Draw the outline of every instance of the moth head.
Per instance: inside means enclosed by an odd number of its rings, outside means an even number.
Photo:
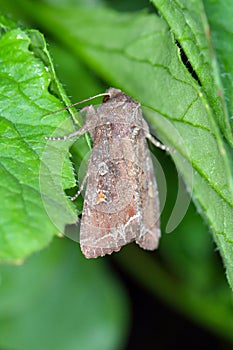
[[[106,103],[108,101],[123,102],[132,102],[133,100],[127,95],[120,90],[115,88],[110,87],[112,88],[107,89],[105,93],[107,94],[103,99],[103,103]]]

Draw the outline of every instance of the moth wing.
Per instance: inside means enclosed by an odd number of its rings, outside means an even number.
[[[141,165],[141,175],[139,181],[139,186],[141,205],[141,213],[142,217],[140,231],[136,238],[136,243],[142,248],[148,250],[155,250],[158,246],[160,235],[160,207],[158,189],[156,180],[152,161],[148,147],[145,137],[141,140],[142,144],[139,151],[139,161]]]
[[[120,142],[103,142],[93,148],[91,157],[88,168],[88,182],[86,190],[80,232],[80,243],[83,254],[88,258],[93,258],[110,254],[115,251],[119,251],[121,247],[134,240],[140,231],[141,215],[139,211],[139,196],[135,192],[136,182],[134,165],[129,156],[133,154],[132,143],[125,144],[121,139]]]

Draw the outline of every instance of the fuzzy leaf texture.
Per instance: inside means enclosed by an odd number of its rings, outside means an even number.
[[[63,107],[57,96],[66,102],[66,98],[56,78],[43,36],[37,31],[32,30],[24,31],[15,27],[10,21],[2,18],[1,23],[0,52],[0,139],[1,146],[0,165],[0,175],[1,179],[0,188],[1,205],[0,212],[0,261],[16,262],[23,259],[33,252],[40,249],[49,243],[54,235],[60,232],[67,222],[74,222],[76,217],[75,211],[68,200],[60,205],[59,199],[64,197],[62,186],[67,187],[74,186],[73,170],[68,159],[68,145],[60,145],[55,148],[45,157],[48,163],[44,165],[42,155],[46,144],[45,136],[50,134],[57,125],[57,121],[61,123],[66,118],[66,114],[59,114],[56,119],[43,115]],[[47,213],[44,204],[45,200],[50,204],[60,221],[58,225],[54,225]],[[64,153],[65,163],[60,165],[60,176],[58,167],[54,164],[53,157],[58,158]],[[61,178],[62,173],[62,183],[57,188],[56,179]],[[40,177],[42,163],[44,176]],[[42,193],[41,186],[46,190]]]

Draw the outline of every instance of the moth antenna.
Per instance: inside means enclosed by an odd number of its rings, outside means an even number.
[[[46,116],[55,114],[60,112],[71,108],[78,105],[89,101],[99,97],[105,96],[109,96],[109,93],[101,93],[83,100],[70,105],[60,109],[53,112],[48,113],[42,116],[46,117],[44,116]]]

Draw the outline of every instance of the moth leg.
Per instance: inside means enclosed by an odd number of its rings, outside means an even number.
[[[74,196],[69,199],[72,201],[73,201],[78,198],[78,197],[82,191],[84,187],[87,180],[89,174],[87,172],[83,180],[79,190],[78,191]]]
[[[157,140],[150,134],[148,125],[146,121],[144,119],[143,122],[143,128],[145,135],[146,138],[153,144],[158,148],[162,149],[161,150],[173,152],[174,153],[175,151],[164,145]]]
[[[88,116],[89,116],[88,120],[83,127],[80,128],[80,129],[73,132],[69,134],[59,137],[45,137],[46,140],[55,141],[62,141],[67,140],[74,137],[80,136],[87,132],[91,129],[96,125],[96,122],[94,117],[95,115],[95,111],[93,106],[91,105],[89,106],[87,106],[80,110],[80,112],[86,111]],[[90,116],[93,116],[93,118],[90,118]]]
[[[166,151],[175,152],[172,150],[168,147],[164,145],[157,140],[149,133],[144,135],[146,136],[145,137],[153,144],[158,148],[160,148],[162,150]]]

